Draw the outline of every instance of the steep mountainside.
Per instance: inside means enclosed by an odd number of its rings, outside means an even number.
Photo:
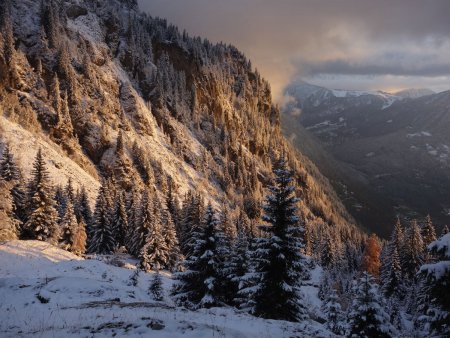
[[[304,149],[305,154],[311,157],[321,170],[334,181],[334,185],[355,217],[371,229],[383,235],[388,235],[396,214],[408,218],[423,217],[430,213],[437,223],[446,224],[449,220],[450,199],[445,188],[450,183],[449,168],[449,152],[450,140],[447,132],[450,122],[450,92],[428,95],[430,91],[420,91],[425,95],[414,99],[397,99],[388,106],[383,103],[383,99],[371,94],[356,98],[352,97],[334,97],[318,101],[311,95],[305,98],[303,89],[298,95],[304,101],[283,114],[284,126],[287,135],[293,134],[297,136],[297,141],[308,138],[315,148],[321,148],[324,153],[319,157],[320,152]],[[294,108],[303,109],[298,117]]]
[[[354,227],[352,217],[348,214],[329,183],[306,157],[292,149],[280,131],[280,113],[273,104],[269,85],[236,48],[190,36],[165,22],[138,11],[136,0],[64,0],[58,1],[8,0],[3,2],[0,20],[2,31],[0,38],[0,106],[2,114],[0,121],[1,143],[9,143],[27,176],[31,169],[31,157],[41,148],[48,163],[53,180],[61,183],[72,177],[75,186],[85,185],[93,198],[102,178],[112,177],[128,192],[145,187],[153,187],[162,194],[166,193],[168,184],[179,199],[188,191],[195,191],[219,207],[226,203],[236,215],[242,208],[251,219],[255,219],[252,206],[261,199],[269,179],[272,160],[284,153],[294,169],[302,200],[301,210],[307,221],[324,227],[333,224],[333,236],[340,239],[360,236]]]

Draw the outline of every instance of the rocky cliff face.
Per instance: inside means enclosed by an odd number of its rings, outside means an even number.
[[[228,204],[236,214],[241,209],[251,215],[250,201],[259,201],[269,180],[272,160],[282,154],[288,157],[291,166],[295,171],[300,194],[303,198],[302,211],[308,222],[334,225],[341,237],[357,236],[352,220],[327,181],[306,157],[294,151],[280,132],[280,115],[271,98],[270,86],[252,66],[249,60],[233,46],[212,43],[179,31],[164,20],[153,18],[139,11],[135,1],[103,0],[92,1],[84,0],[39,1],[34,0],[4,0],[0,20],[2,31],[0,38],[0,106],[2,113],[0,121],[1,141],[10,143],[26,172],[30,171],[32,157],[39,146],[43,148],[54,180],[64,181],[70,176],[77,186],[86,185],[94,197],[101,177],[114,176],[126,191],[150,185],[163,192],[169,183],[178,197],[193,189],[218,206]]]

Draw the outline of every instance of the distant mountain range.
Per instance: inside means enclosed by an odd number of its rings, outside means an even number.
[[[450,125],[450,91],[436,94],[427,89],[411,89],[392,94],[379,91],[355,91],[333,90],[298,81],[287,88],[287,93],[295,99],[286,108],[283,115],[283,127],[285,132],[302,151],[313,160],[322,172],[328,177],[355,218],[372,231],[387,236],[397,215],[403,218],[423,218],[429,213],[438,224],[449,223],[450,195],[446,187],[450,187],[450,136],[448,132]]]

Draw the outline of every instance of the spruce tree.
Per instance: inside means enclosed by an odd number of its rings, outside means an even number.
[[[356,338],[362,337],[375,338],[389,338],[395,335],[395,329],[391,324],[388,315],[383,308],[383,303],[376,284],[373,277],[369,273],[364,272],[356,284],[353,291],[355,295],[349,316],[349,337]]]
[[[155,301],[163,301],[164,299],[164,292],[162,284],[162,280],[158,269],[154,274],[150,284],[149,291]]]
[[[183,258],[182,254],[181,254],[177,235],[174,223],[172,220],[171,213],[167,210],[163,210],[161,218],[162,232],[165,244],[168,250],[168,255],[167,268],[172,271],[176,270],[182,262]]]
[[[217,247],[219,239],[218,232],[218,221],[216,218],[215,212],[210,203],[206,210],[202,224],[197,226],[191,231],[192,241],[190,242],[191,248],[189,248],[190,254],[184,262],[185,271],[175,274],[175,278],[177,282],[174,286],[173,293],[176,303],[192,309],[204,308],[220,305],[220,294],[219,285],[220,272],[218,269],[220,266],[220,258],[217,251]]]
[[[99,190],[95,207],[93,224],[88,235],[88,253],[107,254],[113,254],[117,248],[117,243],[114,235],[114,231],[112,219],[112,204],[110,192],[107,186],[107,182],[104,181],[100,189]]]
[[[83,185],[80,191],[79,191],[75,200],[76,200],[74,207],[74,209],[78,222],[83,222],[86,226],[86,232],[89,233],[92,227],[92,213],[90,205],[88,196],[86,190]]]
[[[250,295],[254,303],[253,313],[257,316],[265,318],[296,321],[306,318],[306,311],[299,288],[306,270],[303,257],[301,253],[302,245],[302,230],[299,219],[296,215],[296,204],[298,200],[294,195],[294,190],[292,172],[287,168],[285,160],[281,158],[274,167],[275,180],[274,185],[269,187],[271,193],[266,198],[263,220],[269,224],[259,227],[268,237],[258,238],[255,261],[255,268],[256,284],[251,289],[256,291]]]
[[[338,300],[339,299],[337,293],[335,289],[333,289],[328,297],[324,307],[324,313],[327,319],[326,326],[332,332],[337,335],[342,335],[344,331],[343,319],[343,315],[342,311],[341,306]]]
[[[401,254],[401,265],[404,270],[404,276],[410,281],[414,281],[416,278],[416,274],[424,261],[424,248],[423,241],[420,228],[416,220],[413,220],[410,226],[407,230],[405,234],[404,245],[403,243]]]
[[[26,238],[30,239],[34,239],[51,242],[52,244],[56,244],[59,237],[58,214],[55,208],[49,176],[43,157],[41,149],[39,149],[33,166],[32,177],[28,186],[28,200],[27,204],[28,216],[24,228]]]
[[[245,282],[244,277],[249,268],[248,264],[250,263],[249,242],[247,231],[242,224],[239,224],[236,240],[233,243],[231,253],[229,256],[224,269],[225,278],[231,282],[229,294],[233,296],[230,303],[239,307],[246,301],[239,293],[239,290],[245,287]]]
[[[147,188],[144,192],[141,201],[140,200],[139,212],[135,211],[137,214],[134,221],[135,225],[131,240],[130,247],[130,253],[136,257],[139,257],[141,250],[145,244],[154,219],[153,212],[153,203],[150,198],[150,194]]]
[[[19,169],[10,150],[9,144],[5,144],[4,151],[3,149],[2,157],[0,160],[0,178],[8,182],[16,181],[20,179],[19,173]]]
[[[22,173],[15,160],[8,144],[6,144],[0,162],[0,178],[8,182],[8,185],[10,188],[13,206],[13,211],[14,219],[17,221],[17,225],[19,229],[19,236],[21,233],[21,228],[26,220],[26,189],[23,180]]]
[[[76,235],[78,230],[78,222],[75,215],[73,206],[72,202],[68,199],[63,218],[62,216],[61,227],[60,246],[65,250],[71,251],[74,244]]]
[[[160,206],[159,202],[155,197],[154,202],[154,208],[149,222],[147,234],[144,244],[140,252],[139,256],[141,264],[141,268],[145,271],[158,270],[166,268],[169,260],[169,251],[162,233],[161,224],[161,219],[159,210]]]
[[[449,226],[445,225],[442,230],[441,233],[441,237],[442,237],[450,232],[448,227]]]
[[[118,195],[118,197],[115,202],[114,211],[112,221],[112,225],[117,244],[119,248],[125,245],[125,237],[128,230],[128,222],[124,199],[124,193]]]

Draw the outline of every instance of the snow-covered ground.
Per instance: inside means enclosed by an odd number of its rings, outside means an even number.
[[[169,273],[162,273],[166,299],[162,302],[154,301],[147,291],[153,274],[144,272],[139,275],[137,287],[132,285],[130,278],[135,271],[129,259],[122,256],[115,260],[125,262],[125,267],[117,267],[104,260],[89,259],[85,260],[43,242],[33,241],[12,241],[0,244],[0,337],[165,337],[169,338],[180,337],[210,338],[215,337],[256,337],[261,338],[278,337],[333,337],[319,323],[312,321],[301,323],[294,323],[259,319],[229,308],[202,309],[194,312],[179,308],[175,308],[168,295],[172,282]],[[308,306],[313,308],[321,305],[317,298],[317,290],[314,286],[320,276],[320,270],[314,270],[311,286],[306,287]]]

